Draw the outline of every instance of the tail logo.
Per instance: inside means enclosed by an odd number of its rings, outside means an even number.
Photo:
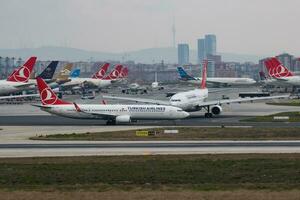
[[[283,66],[282,65],[278,65],[275,69],[275,67],[270,69],[269,71],[269,75],[272,77],[276,76],[274,77],[278,78],[283,77],[287,77],[289,75],[289,71]]]
[[[50,88],[44,88],[46,89],[42,90],[41,95],[41,99],[42,103],[47,105],[51,105],[55,104],[58,98],[53,92]]]
[[[24,82],[28,81],[30,74],[30,70],[24,65],[15,73],[13,74],[15,75],[13,75],[16,81],[19,82]]]
[[[61,75],[65,76],[69,76],[69,75],[71,71],[67,69],[63,69],[61,72]]]
[[[97,78],[102,78],[105,74],[105,70],[104,69],[100,69],[97,74],[97,76],[96,74]]]
[[[112,73],[111,78],[114,78],[112,79],[117,78],[118,78],[119,74],[120,73],[116,70],[115,69]]]

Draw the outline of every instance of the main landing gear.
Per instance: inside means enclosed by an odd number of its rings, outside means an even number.
[[[106,123],[106,125],[116,125],[116,120],[114,119],[109,119]]]
[[[205,118],[212,118],[213,116],[213,114],[211,113],[205,113],[204,117],[205,115]]]
[[[212,118],[213,116],[213,115],[210,111],[210,106],[206,106],[208,107],[205,107],[206,112],[207,111],[204,116],[206,118]]]

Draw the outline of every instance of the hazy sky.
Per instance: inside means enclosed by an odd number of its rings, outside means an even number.
[[[0,48],[9,48],[50,46],[64,46],[108,52],[121,52],[154,47],[167,47],[172,45],[172,34],[171,29],[174,15],[177,33],[176,38],[177,42],[184,42],[189,44],[191,48],[196,49],[196,40],[207,33],[217,34],[217,52],[231,52],[249,54],[264,54],[271,55],[283,52],[288,52],[300,56],[300,0],[0,0]]]

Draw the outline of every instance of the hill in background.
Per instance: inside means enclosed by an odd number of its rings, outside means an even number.
[[[165,63],[177,63],[177,48],[152,48],[122,53],[110,53],[104,52],[90,51],[79,49],[74,48],[62,47],[47,46],[45,47],[33,48],[11,49],[0,49],[0,57],[20,57],[25,59],[33,55],[37,56],[41,60],[54,60],[77,61],[120,61],[120,62],[130,60],[134,61],[138,63],[160,63],[163,59]],[[259,59],[266,56],[247,55],[232,53],[220,53],[222,56],[222,60],[226,62],[253,62],[257,63]],[[190,60],[192,63],[196,63],[197,50],[190,50]]]

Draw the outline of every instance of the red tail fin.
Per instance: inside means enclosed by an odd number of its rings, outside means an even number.
[[[122,69],[120,76],[120,78],[124,78],[128,77],[128,68],[126,67]]]
[[[25,64],[14,71],[7,79],[7,81],[18,82],[24,82],[22,83],[28,82],[31,73],[35,64],[37,57],[30,57],[25,63]]]
[[[37,80],[37,85],[39,90],[40,96],[41,101],[43,105],[55,105],[72,104],[69,102],[67,102],[60,99],[57,96],[53,91],[45,82],[43,79],[38,77],[36,80]]]
[[[203,89],[207,88],[206,87],[207,71],[207,68],[208,62],[209,61],[205,60],[203,62],[202,77],[201,87],[199,88]]]
[[[117,65],[113,71],[106,77],[103,79],[108,80],[115,80],[119,78],[121,71],[123,67],[122,65]]]
[[[268,71],[270,76],[276,78],[287,77],[294,76],[294,74],[293,73],[289,71],[289,69],[282,65],[278,59],[274,57],[265,61],[265,65]]]
[[[99,72],[94,73],[92,77],[94,79],[102,79],[106,73],[109,67],[110,63],[104,63],[100,68],[98,71]]]

